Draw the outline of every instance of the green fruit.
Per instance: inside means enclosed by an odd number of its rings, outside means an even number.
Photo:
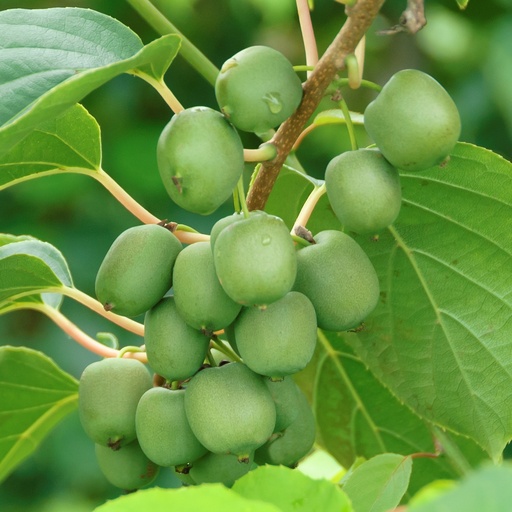
[[[211,452],[221,454],[232,453],[242,460],[246,460],[255,449],[265,443],[274,430],[276,418],[276,409],[270,393],[262,378],[242,363],[230,363],[219,367],[206,368],[195,375],[189,382],[185,396],[185,411],[193,432],[202,444]]]
[[[316,431],[315,417],[305,396],[299,389],[298,392],[298,402],[297,415],[295,419],[282,433],[274,434],[271,439],[255,452],[255,460],[257,464],[263,464],[282,465],[290,467],[294,467],[301,459],[309,453],[315,441]]]
[[[157,163],[162,181],[171,199],[178,205],[186,210],[203,215],[211,214],[230,197],[244,169],[243,145],[237,132],[221,113],[206,107],[193,107],[182,111],[174,116],[161,133],[157,147]]]
[[[316,312],[318,327],[332,331],[344,331],[358,326],[373,310],[377,304],[380,292],[377,274],[369,258],[360,246],[347,234],[334,230],[328,230],[318,233],[314,238],[316,243],[299,250],[297,254],[298,269],[294,289],[306,295],[312,302]]]
[[[296,418],[298,414],[299,404],[299,390],[292,377],[286,376],[283,380],[274,381],[267,379],[264,381],[268,388],[274,401],[276,408],[276,423],[274,428],[274,432],[280,432],[287,428]]]
[[[288,293],[283,297],[264,308],[244,308],[234,323],[236,345],[245,364],[256,373],[268,376],[275,379],[298,372],[305,367],[312,357],[315,349],[317,334],[317,326],[315,308],[309,299],[302,293],[293,291]]]
[[[240,221],[245,219],[245,215],[240,212],[236,212],[231,215],[222,218],[217,221],[213,226],[210,233],[210,243],[213,252],[216,240],[221,231],[233,223]],[[259,210],[249,211],[249,216],[253,216],[261,214],[265,215],[265,213]]]
[[[285,295],[292,288],[296,273],[296,255],[293,241],[285,224],[280,218],[262,213],[231,224],[219,233],[214,248],[214,262],[217,275],[226,293],[234,300],[244,305],[264,305],[272,303]]]
[[[255,468],[253,461],[253,454],[250,454],[248,461],[240,462],[236,456],[231,454],[221,454],[209,453],[193,463],[189,473],[190,476],[196,484],[211,483],[221,483],[227,487],[231,487],[237,479],[248,473],[251,469]]]
[[[178,239],[167,229],[155,224],[132,227],[126,230],[115,240],[106,255],[97,273],[95,288],[97,297],[106,309],[121,315],[132,317],[144,313],[157,303],[171,287],[172,281],[172,271],[175,260],[182,247]]]
[[[142,449],[148,458],[160,466],[168,467],[190,463],[206,454],[207,450],[199,442],[191,430],[185,414],[184,404],[185,390],[172,390],[162,387],[156,387],[147,391],[139,401],[136,413],[136,426],[137,438]]]
[[[117,358],[109,358],[87,365],[80,378],[78,407],[81,423],[87,435],[96,443],[116,450],[136,439],[135,417],[138,401],[145,392],[152,387],[152,378],[144,364],[135,359]]]
[[[170,381],[187,379],[193,375],[200,367],[204,361],[209,344],[209,338],[200,331],[189,326],[182,318],[177,309],[173,296],[162,299],[154,308],[146,313],[144,324],[145,328],[144,341],[149,364],[155,372]]]
[[[368,133],[388,161],[397,168],[410,171],[422,170],[443,162],[452,151],[460,135],[461,125],[460,118],[456,105],[443,87],[432,77],[418,70],[409,69],[398,72],[387,82],[375,100],[368,105],[364,114],[364,124]]]
[[[176,306],[181,316],[187,324],[197,329],[207,331],[214,331],[222,329],[232,323],[240,311],[242,306],[231,299],[223,289],[216,274],[213,259],[213,255],[209,242],[199,242],[188,246],[179,254],[174,267],[173,276],[173,287]]]
[[[263,133],[283,122],[296,110],[301,101],[303,93],[301,82],[294,70],[292,65],[284,55],[270,47],[262,46],[253,46],[239,52],[224,63],[217,78],[215,86],[215,92],[218,103],[222,111],[238,129],[250,132]]]
[[[355,151],[348,151],[341,154],[330,161],[327,167],[325,175],[325,184],[329,201],[335,214],[346,230],[354,231],[360,233],[372,233],[380,230],[393,223],[399,213],[401,204],[401,193],[399,173],[376,149],[362,149]]]
[[[159,466],[149,459],[141,449],[136,440],[117,451],[113,451],[107,447],[97,444],[95,446],[95,452],[98,463],[102,472],[106,478],[111,484],[124,490],[131,491],[139,489],[152,483],[156,478],[159,472]]]

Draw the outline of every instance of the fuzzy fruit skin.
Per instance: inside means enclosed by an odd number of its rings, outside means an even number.
[[[297,108],[301,101],[303,93],[301,82],[294,70],[292,65],[284,55],[270,47],[262,46],[252,46],[239,52],[225,62],[222,66],[215,85],[215,92],[218,103],[222,111],[238,129],[249,132],[262,133],[280,124],[290,116]]]
[[[283,379],[278,381],[273,381],[269,379],[265,379],[264,381],[271,394],[276,406],[276,423],[274,429],[274,433],[283,431],[295,420],[298,414],[299,406],[299,395],[300,391],[298,387],[291,376],[287,376]]]
[[[199,242],[188,246],[178,255],[173,272],[173,285],[175,301],[178,311],[187,324],[198,330],[213,331],[219,330],[231,324],[237,316],[242,306],[231,299],[226,293],[222,287],[215,271],[213,256],[209,242]]]
[[[256,373],[273,378],[279,378],[296,373],[304,368],[311,359],[315,349],[317,337],[317,326],[315,308],[309,299],[303,294],[292,290],[283,297],[264,308],[244,308],[234,323],[236,345],[245,364]]]
[[[318,327],[332,331],[344,331],[358,326],[373,310],[377,304],[380,291],[378,277],[372,264],[365,252],[349,235],[335,230],[328,230],[318,233],[314,238],[317,243],[300,249],[297,254],[298,268],[294,289],[306,295],[313,303],[317,316]]]
[[[386,83],[376,99],[367,106],[364,115],[364,124],[368,133],[388,161],[397,168],[409,171],[419,171],[441,163],[452,151],[460,135],[461,125],[458,109],[446,90],[432,77],[418,70],[407,69],[398,72]]]
[[[185,411],[192,430],[201,443],[211,452],[221,454],[231,453],[242,458],[247,457],[258,447],[265,443],[274,430],[276,418],[276,409],[270,393],[260,376],[251,371],[248,367],[241,363],[230,363],[219,367],[206,368],[195,375],[189,382],[185,396]]]
[[[99,269],[96,277],[95,288],[97,298],[105,307],[118,314],[130,317],[137,316],[144,313],[157,303],[171,287],[172,281],[172,271],[175,260],[182,247],[181,243],[167,228],[154,224],[131,227],[119,235],[108,251]]]
[[[298,396],[297,415],[294,421],[280,434],[276,434],[266,443],[255,452],[255,460],[257,464],[263,464],[282,465],[290,467],[294,467],[312,448],[316,437],[316,429],[315,418],[310,406],[305,396],[302,391],[298,390]]]
[[[107,480],[113,485],[124,490],[131,491],[144,487],[152,483],[158,475],[160,469],[159,466],[149,459],[140,448],[139,444],[136,440],[117,451],[113,451],[107,447],[96,444],[95,449],[96,457],[101,470]]]
[[[138,404],[136,414],[136,428],[138,441],[143,451],[148,458],[160,466],[166,467],[187,464],[205,455],[207,451],[199,442],[193,433],[188,423],[185,413],[184,404],[185,390],[173,390],[162,387],[156,387],[147,391],[141,398]]]
[[[153,370],[170,381],[187,379],[197,371],[204,361],[209,343],[209,338],[200,331],[189,326],[181,317],[176,306],[174,296],[163,298],[155,307],[146,313],[144,322],[145,328],[144,339],[148,361]]]
[[[78,404],[80,420],[86,433],[94,442],[103,446],[108,446],[115,450],[131,442],[136,438],[135,417],[138,401],[145,392],[152,387],[152,378],[145,365],[136,359],[116,358],[110,358],[92,363],[85,368],[81,376],[79,384],[79,397]]]
[[[235,301],[246,306],[255,305],[267,305],[284,296],[292,287],[295,279],[297,266],[296,253],[293,241],[284,222],[278,217],[261,213],[231,224],[220,232],[214,246],[214,262],[217,275],[222,286],[228,295]]]
[[[325,175],[325,185],[330,204],[335,214],[346,230],[354,231],[358,233],[373,233],[381,230],[394,222],[399,213],[401,205],[401,190],[398,170],[385,159],[380,151],[373,149],[360,149],[355,151],[347,151],[333,158],[328,164]]]
[[[250,454],[248,462],[239,462],[236,455],[208,453],[203,457],[193,463],[191,468],[189,474],[195,484],[212,483],[221,483],[227,487],[232,487],[236,480],[249,472],[250,470],[255,468],[253,461],[253,454]]]
[[[221,113],[207,107],[193,107],[176,114],[164,128],[159,138],[157,146],[157,163],[161,178],[169,195],[174,202],[185,210],[204,215],[212,213],[231,196],[233,190],[242,174],[244,166],[243,145],[237,132]]]

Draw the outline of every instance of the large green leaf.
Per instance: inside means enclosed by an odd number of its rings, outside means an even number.
[[[62,299],[61,295],[57,293],[40,293],[50,288],[59,288],[63,286],[72,286],[72,278],[66,262],[62,254],[51,244],[32,238],[22,237],[20,241],[14,237],[11,242],[0,246],[0,305],[10,302],[23,296],[25,301],[28,294],[40,295],[41,300],[51,307],[59,307]]]
[[[0,350],[0,481],[4,480],[13,469],[34,452],[51,429],[76,408],[78,383],[74,378],[61,370],[52,360],[42,353],[23,347],[2,346]]]
[[[124,73],[148,75],[159,81],[177,53],[181,41],[177,35],[166,35],[144,46],[136,34],[120,22],[106,15],[91,10],[78,8],[53,8],[49,9],[13,9],[0,12],[0,32],[2,36],[2,46],[0,50],[0,94],[2,98],[0,109],[0,154],[4,153],[40,123],[54,118],[94,90],[118,75]]]
[[[496,460],[512,435],[512,409],[507,398],[512,388],[512,265],[512,164],[492,152],[467,144],[458,144],[448,164],[421,172],[402,174],[403,208],[394,226],[376,237],[355,237],[369,255],[380,277],[381,301],[366,323],[366,329],[350,339],[357,353],[374,374],[402,401],[423,417],[441,426],[473,438]]]
[[[315,480],[299,472],[283,466],[278,467],[267,465],[250,472],[235,482],[233,490],[247,498],[263,500],[275,504],[282,512],[308,512],[316,510],[324,512],[353,512],[350,502],[346,495],[340,490],[338,486],[327,480]]]
[[[101,162],[101,143],[99,126],[94,118],[81,105],[76,104],[57,117],[45,123],[41,124],[8,152],[0,156],[0,190],[7,187],[29,179],[65,172],[70,172],[91,174],[99,170]]]
[[[197,487],[184,487],[177,489],[165,489],[155,488],[144,490],[112,500],[96,508],[94,512],[139,512],[143,511],[160,512],[169,512],[173,510],[187,512],[233,512],[237,511],[252,512],[281,512],[279,508],[269,503],[257,500],[249,500],[220,484],[204,484]]]
[[[362,463],[350,473],[342,488],[351,500],[354,512],[386,512],[398,506],[408,487],[412,469],[412,457],[390,453],[382,454]]]

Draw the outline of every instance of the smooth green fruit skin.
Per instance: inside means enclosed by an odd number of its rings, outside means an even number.
[[[226,293],[235,301],[246,306],[253,305],[267,305],[284,296],[292,287],[295,279],[297,267],[296,253],[293,241],[285,224],[280,218],[265,214],[261,214],[233,223],[221,231],[217,238],[214,248],[214,262],[217,275]]]
[[[245,364],[255,372],[273,378],[278,378],[293,374],[303,369],[311,359],[315,349],[317,337],[317,325],[315,309],[310,300],[303,294],[292,290],[283,297],[264,308],[244,308],[234,323],[236,345]]]
[[[262,133],[280,124],[290,116],[298,107],[302,99],[303,92],[301,82],[294,70],[292,65],[284,55],[270,47],[262,46],[252,46],[239,52],[225,62],[222,66],[215,85],[215,92],[218,103],[222,111],[238,129],[249,132]]]
[[[294,289],[306,295],[313,303],[317,316],[318,327],[331,331],[344,331],[358,326],[376,307],[380,292],[378,277],[372,264],[365,252],[349,235],[335,230],[327,230],[319,233],[314,237],[316,243],[299,250],[297,254],[298,269]]]
[[[206,368],[195,375],[189,382],[185,396],[185,411],[192,430],[201,443],[211,452],[222,454],[231,453],[240,457],[246,457],[256,449],[267,441],[274,429],[276,418],[276,410],[272,397],[261,376],[257,375],[242,363],[231,363],[218,367]]]
[[[307,455],[312,448],[315,441],[316,433],[316,425],[315,418],[310,405],[302,391],[298,390],[298,400],[297,415],[294,421],[280,434],[276,434],[266,443],[255,452],[255,460],[257,464],[261,465],[265,464],[282,465],[290,467],[294,467],[303,457]]]
[[[129,491],[137,490],[150,484],[155,480],[159,473],[160,467],[149,459],[144,453],[136,440],[117,451],[113,451],[107,447],[97,444],[95,446],[95,452],[98,463],[102,472],[107,480],[113,485],[119,488]]]
[[[173,390],[162,387],[156,387],[147,391],[140,399],[136,412],[136,429],[138,442],[148,458],[160,466],[168,467],[190,463],[206,454],[207,450],[200,443],[192,432],[185,414],[184,404],[185,390]]]
[[[381,152],[375,149],[360,149],[355,151],[347,151],[335,157],[328,164],[325,175],[325,184],[328,198],[334,212],[346,230],[362,233],[372,233],[377,232],[393,223],[399,213],[401,205],[401,190],[398,170],[389,163],[383,156]]]
[[[299,389],[291,376],[286,376],[283,380],[273,381],[267,378],[264,381],[272,396],[276,407],[276,423],[274,429],[274,433],[283,431],[295,420],[298,414],[299,406]]]
[[[193,463],[189,474],[195,484],[212,483],[221,483],[227,487],[231,487],[237,479],[248,473],[250,470],[255,468],[253,461],[254,456],[251,453],[248,462],[239,462],[236,455],[228,454],[221,454],[209,453]]]
[[[178,255],[173,272],[173,286],[175,301],[178,311],[187,324],[196,329],[207,331],[214,331],[222,329],[232,323],[240,311],[242,306],[230,298],[221,286],[215,270],[212,251],[209,242],[198,242],[188,246]]]
[[[369,104],[364,113],[364,124],[368,133],[388,161],[397,168],[409,171],[419,171],[441,163],[446,159],[453,149],[460,135],[461,125],[458,109],[446,90],[432,77],[418,70],[409,69],[398,72],[386,83],[376,99]]]
[[[212,227],[210,234],[210,244],[213,252],[216,240],[221,231],[233,223],[240,221],[245,219],[245,215],[241,212],[236,212],[231,215],[222,218],[217,221]],[[255,210],[249,212],[249,216],[255,216],[260,214],[267,215],[263,211]]]
[[[182,247],[181,243],[167,228],[154,224],[133,227],[126,230],[116,239],[108,251],[98,271],[95,284],[96,295],[99,301],[108,309],[118,314],[130,317],[137,316],[144,313],[157,303],[172,286],[172,271],[175,260]]]
[[[79,397],[78,404],[80,420],[86,433],[94,442],[103,446],[109,446],[114,450],[131,442],[136,438],[135,416],[138,402],[142,395],[152,387],[152,378],[145,365],[138,360],[122,358],[110,358],[89,364],[82,373],[79,384]]]
[[[157,163],[161,178],[169,195],[174,202],[185,210],[204,215],[212,213],[230,197],[244,169],[243,145],[237,132],[221,113],[207,107],[193,107],[182,111],[174,116],[162,131],[157,144]]]
[[[189,326],[179,314],[174,297],[170,296],[163,299],[154,307],[146,313],[144,322],[145,328],[144,341],[149,364],[154,371],[170,381],[187,379],[193,375],[201,366],[205,358],[209,343],[209,338],[200,331]]]

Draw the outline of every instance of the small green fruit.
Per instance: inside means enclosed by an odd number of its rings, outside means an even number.
[[[222,286],[228,295],[235,301],[245,305],[264,305],[272,303],[285,295],[291,288],[295,279],[297,265],[294,243],[284,222],[277,217],[261,213],[231,224],[220,232],[214,245],[214,261],[216,272]]]
[[[344,331],[359,326],[366,316],[370,314],[377,304],[380,292],[378,277],[372,264],[365,252],[349,235],[335,230],[327,230],[319,233],[314,237],[316,243],[300,249],[297,254],[298,269],[294,289],[306,295],[312,302],[316,311],[318,327],[332,331]]]
[[[211,452],[221,454],[233,453],[241,460],[246,460],[255,449],[265,443],[274,430],[276,418],[276,409],[270,393],[262,378],[242,363],[230,363],[219,367],[206,368],[195,375],[189,382],[185,395],[185,411],[192,430],[200,442]]]
[[[222,111],[238,129],[249,132],[262,133],[277,126],[289,117],[297,108],[301,101],[303,93],[301,82],[294,70],[292,65],[284,55],[270,47],[262,46],[253,46],[239,52],[224,63],[218,76],[215,86],[215,92],[218,103]]]
[[[207,450],[199,442],[193,433],[186,418],[184,406],[185,390],[172,390],[162,387],[156,387],[149,390],[141,397],[136,410],[136,426],[137,438],[142,449],[148,458],[160,466],[167,467],[186,464],[192,462],[206,454]]]
[[[189,473],[190,476],[196,484],[211,483],[221,483],[227,487],[231,487],[237,479],[246,474],[256,466],[253,463],[253,454],[250,454],[249,459],[243,462],[238,461],[237,455],[208,453],[203,457],[193,463]]]
[[[311,359],[315,349],[317,336],[317,326],[315,308],[309,299],[302,293],[294,291],[288,293],[283,297],[264,308],[244,308],[234,323],[236,344],[244,363],[256,373],[274,378],[281,378],[286,375],[291,375],[303,369]]]
[[[78,404],[81,423],[87,435],[96,443],[116,450],[136,439],[135,416],[138,402],[142,395],[152,387],[152,378],[144,364],[135,359],[117,358],[109,358],[88,365],[82,373],[79,384],[79,397]]]
[[[391,77],[375,100],[368,105],[364,114],[364,122],[366,130],[386,159],[397,168],[409,171],[418,171],[442,163],[452,151],[460,135],[461,125],[459,113],[455,104],[444,88],[432,77],[418,70],[409,69],[400,71]]]
[[[255,452],[255,460],[257,464],[263,464],[282,465],[290,467],[294,467],[301,459],[309,453],[315,441],[316,433],[316,427],[315,418],[310,406],[305,396],[302,391],[298,390],[298,398],[297,415],[294,421],[281,433],[274,434],[271,439]]]
[[[163,299],[153,308],[146,313],[144,324],[145,328],[144,340],[148,361],[153,370],[170,381],[187,379],[193,375],[201,366],[205,358],[209,343],[209,338],[200,331],[188,326],[179,313],[174,298],[170,296]]]
[[[236,212],[231,215],[222,218],[217,221],[213,226],[210,233],[210,243],[213,252],[216,240],[218,236],[223,229],[227,227],[231,224],[245,219],[245,215],[241,212]],[[265,213],[259,210],[249,211],[249,216],[253,216],[261,214],[265,215]]]
[[[209,242],[199,242],[187,246],[179,255],[174,266],[173,277],[173,287],[176,306],[182,318],[192,327],[199,330],[210,331],[220,330],[232,323],[240,311],[242,306],[231,299],[223,289],[216,274],[213,259],[213,255]]]
[[[119,488],[129,491],[134,491],[150,484],[157,478],[159,471],[159,466],[149,459],[140,448],[139,443],[135,440],[118,451],[113,451],[107,447],[97,444],[95,446],[95,452],[98,463],[102,472],[108,481],[113,485]]]
[[[299,408],[299,395],[300,391],[298,387],[291,376],[287,376],[280,380],[274,381],[270,379],[265,379],[265,383],[271,394],[276,407],[276,423],[274,428],[274,432],[281,432],[287,428],[297,417]]]
[[[98,271],[95,284],[96,296],[105,308],[118,314],[133,317],[144,313],[157,303],[171,287],[172,281],[172,271],[175,260],[182,247],[178,239],[167,229],[155,224],[132,227],[126,230],[115,240],[106,255]]]
[[[362,149],[355,151],[348,151],[341,154],[330,161],[327,167],[325,175],[325,184],[328,197],[335,214],[346,230],[354,231],[358,233],[371,233],[376,232],[392,224],[398,215],[401,205],[401,193],[399,173],[376,149]]]
[[[161,133],[157,147],[157,163],[162,181],[171,199],[178,205],[186,210],[203,215],[212,213],[231,196],[233,190],[242,174],[244,166],[243,145],[237,132],[221,113],[206,107],[193,107],[182,111],[174,116]]]

